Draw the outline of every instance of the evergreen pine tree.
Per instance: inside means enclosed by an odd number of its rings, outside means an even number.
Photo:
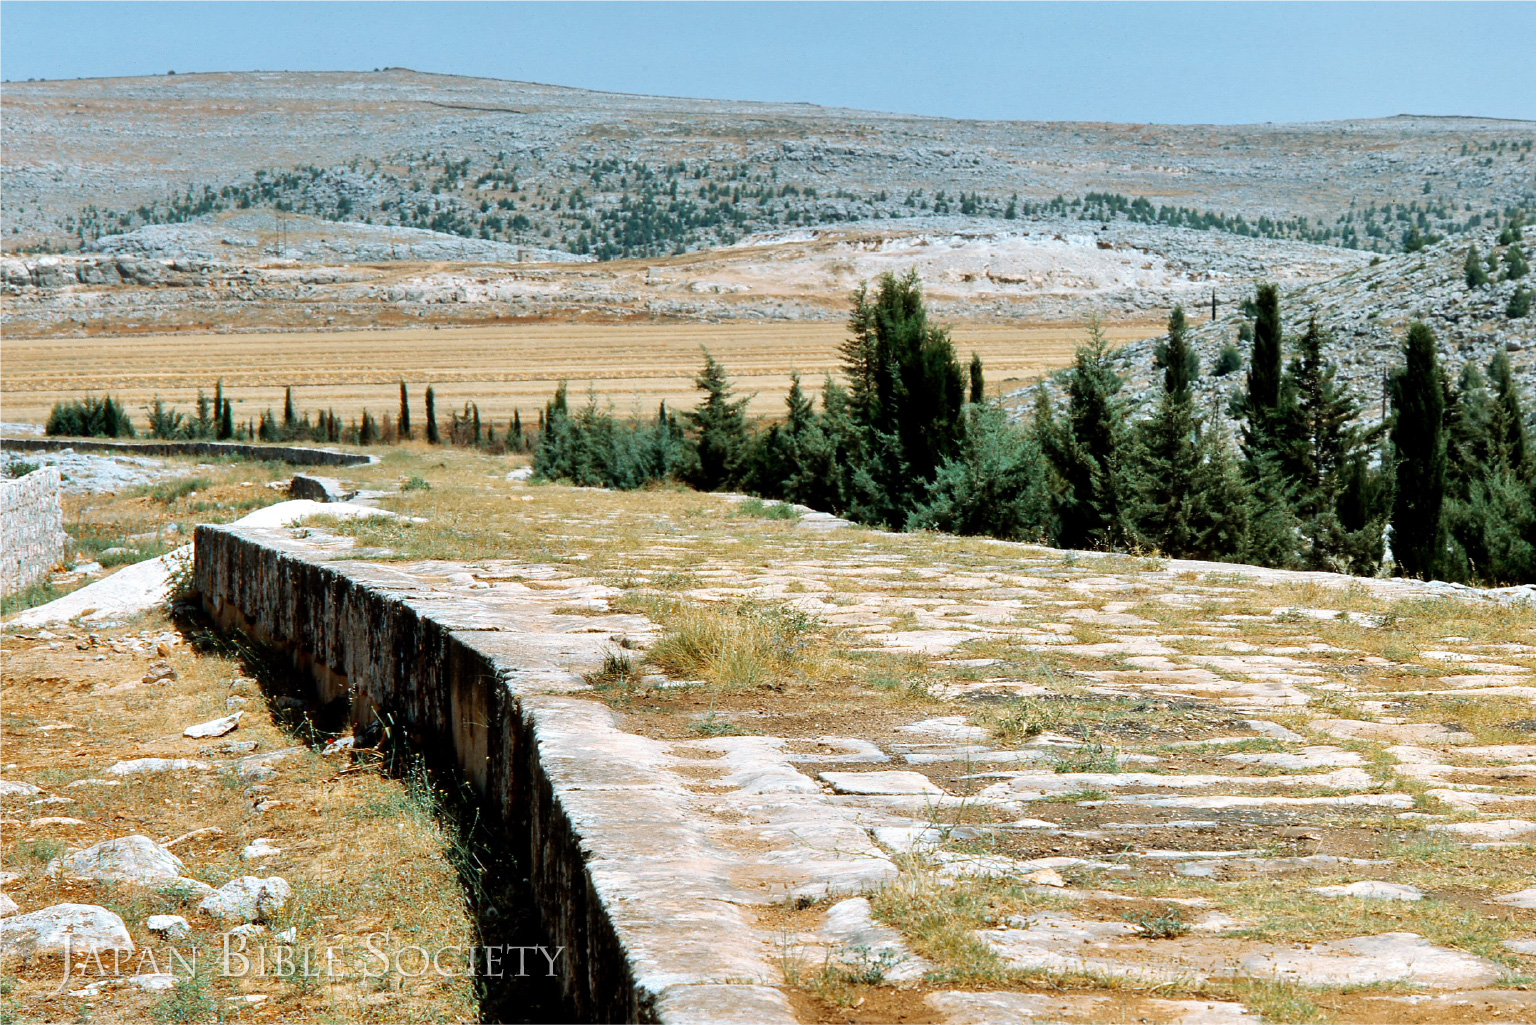
[[[978,354],[973,352],[969,366],[969,402],[974,404],[981,403],[985,400],[985,385],[983,364]]]
[[[1370,514],[1361,503],[1381,491],[1371,480],[1365,454],[1378,433],[1354,426],[1361,407],[1353,395],[1335,382],[1336,369],[1323,358],[1323,347],[1331,340],[1314,319],[1298,342],[1299,354],[1288,367],[1275,433],[1279,470],[1291,486],[1291,498],[1304,544],[1301,561],[1307,568],[1343,572],[1373,572],[1376,566],[1357,563],[1379,549],[1387,510],[1382,508],[1379,515]],[[1351,532],[1342,522],[1340,505],[1347,485],[1356,490],[1348,500],[1353,517],[1366,516],[1363,525]]]
[[[434,389],[429,385],[426,390],[425,397],[425,438],[428,444],[436,445],[441,443],[441,438],[437,422],[435,408],[435,396]]]
[[[407,384],[402,380],[399,384],[399,406],[397,420],[397,427],[398,437],[402,440],[412,440],[412,431]]]
[[[1135,448],[1131,478],[1135,494],[1132,514],[1140,540],[1171,556],[1209,558],[1236,555],[1243,543],[1248,497],[1232,455],[1226,451],[1226,434],[1203,429],[1190,391],[1192,350],[1187,337],[1187,322],[1182,308],[1176,307],[1169,319],[1169,334],[1159,347],[1159,361],[1164,369],[1164,387],[1156,414],[1138,426],[1141,444]]]
[[[214,432],[214,421],[219,413],[210,413],[209,403],[203,391],[199,389],[197,401],[194,437],[201,439],[207,438]]]
[[[1506,250],[1504,257],[1504,276],[1506,280],[1518,280],[1530,274],[1530,267],[1525,259],[1519,244],[1512,244]]]
[[[900,527],[945,458],[955,454],[963,431],[962,409],[966,399],[966,381],[947,331],[928,324],[918,274],[913,270],[901,278],[884,274],[873,297],[863,288],[855,294],[849,325],[851,337],[843,344],[844,370],[850,382],[849,412],[862,438],[848,473],[853,515],[864,521]]]
[[[748,441],[745,409],[749,399],[734,399],[729,378],[724,367],[704,348],[705,365],[695,380],[696,387],[705,393],[698,406],[685,415],[695,434],[695,445],[698,455],[698,466],[694,482],[701,490],[717,490],[737,480],[742,460],[746,454]]]
[[[1111,547],[1125,544],[1128,539],[1127,518],[1128,467],[1126,458],[1129,441],[1125,408],[1117,393],[1122,383],[1110,364],[1108,342],[1098,321],[1091,321],[1089,342],[1077,350],[1074,366],[1068,375],[1068,409],[1061,419],[1052,412],[1043,390],[1038,392],[1035,423],[1040,448],[1055,472],[1051,505],[1056,544],[1066,548]]]
[[[1422,578],[1433,577],[1441,568],[1445,543],[1443,509],[1446,472],[1446,448],[1443,419],[1445,400],[1434,335],[1429,327],[1417,321],[1410,326],[1404,347],[1405,366],[1395,372],[1391,384],[1392,417],[1391,438],[1396,480],[1392,518],[1392,546],[1401,574]]]
[[[1468,288],[1477,288],[1485,286],[1489,283],[1488,273],[1478,253],[1476,244],[1471,244],[1467,252],[1464,264],[1464,272],[1465,282]]]

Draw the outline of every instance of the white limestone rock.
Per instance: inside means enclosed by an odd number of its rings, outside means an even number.
[[[100,906],[72,903],[64,903],[37,911],[0,920],[0,955],[19,957],[25,959],[45,955],[71,953],[91,953],[116,949],[130,954],[136,949],[123,921],[118,915]]]
[[[211,763],[199,760],[180,758],[142,758],[116,762],[105,771],[110,774],[121,776],[187,770],[206,770],[214,768]]]
[[[0,918],[7,917],[17,912],[20,909],[13,899],[4,893],[0,893]]]
[[[286,880],[276,876],[264,879],[251,876],[243,876],[226,884],[200,902],[198,908],[211,916],[223,919],[234,919],[244,922],[258,922],[281,909],[292,895],[292,888]]]
[[[1374,880],[1365,880],[1348,884],[1316,887],[1311,888],[1314,892],[1324,896],[1379,900],[1420,901],[1426,895],[1416,887]]]
[[[181,939],[190,933],[190,924],[183,916],[162,914],[149,916],[144,923],[146,929],[169,940]]]
[[[869,772],[824,772],[819,775],[821,779],[832,786],[836,792],[845,794],[901,796],[941,796],[945,792],[920,773],[908,771],[892,770]]]
[[[105,841],[51,861],[47,868],[48,875],[124,882],[150,886],[177,882],[185,876],[186,866],[180,858],[148,837],[137,834]]]
[[[184,736],[197,739],[219,737],[224,735],[236,729],[243,714],[241,710],[230,715],[188,727],[182,732]]]
[[[1243,974],[1312,986],[1356,985],[1398,981],[1436,988],[1470,988],[1492,984],[1504,973],[1496,963],[1464,952],[1436,946],[1417,934],[1404,932],[1317,943],[1293,949],[1277,949],[1243,957],[1240,969]]]

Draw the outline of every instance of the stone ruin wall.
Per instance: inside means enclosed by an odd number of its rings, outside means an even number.
[[[68,538],[62,527],[61,478],[57,468],[45,467],[33,471],[18,479],[0,481],[0,593],[8,594],[31,585],[44,578],[63,556]]]

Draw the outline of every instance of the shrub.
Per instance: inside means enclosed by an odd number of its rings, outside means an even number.
[[[1237,347],[1230,342],[1222,347],[1214,364],[1212,374],[1218,377],[1225,376],[1240,369],[1242,365],[1242,357]]]
[[[59,403],[54,406],[46,426],[46,433],[51,436],[129,438],[137,436],[131,420],[120,403],[107,396],[97,399],[91,395],[79,400]]]

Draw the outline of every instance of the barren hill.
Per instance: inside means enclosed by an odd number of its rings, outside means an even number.
[[[946,214],[984,220],[1037,215],[1132,220],[1395,250],[1404,231],[1447,234],[1476,226],[1493,211],[1533,204],[1532,127],[1525,123],[1479,119],[1406,117],[1294,125],[1180,126],[968,121],[817,107],[639,96],[389,69],[374,73],[236,73],[6,84],[4,94],[5,246],[71,247],[147,223],[198,219],[225,211],[286,209],[331,220],[422,228],[453,235],[606,256],[654,256],[735,241],[749,232],[859,220]]]

